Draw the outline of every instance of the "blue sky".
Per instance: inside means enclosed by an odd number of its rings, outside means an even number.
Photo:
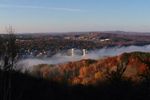
[[[15,28],[16,32],[58,32],[79,31],[108,31],[113,30],[134,31],[139,31],[150,32],[150,0],[0,0],[0,33],[4,33],[5,31],[5,27],[9,25],[11,25]]]

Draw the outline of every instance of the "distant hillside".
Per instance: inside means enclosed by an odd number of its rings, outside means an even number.
[[[146,63],[149,62],[150,62],[150,53],[134,52],[132,53],[125,53],[121,55],[113,57],[109,57],[104,59],[97,60],[93,60],[87,59],[89,60],[83,60],[75,62],[70,62],[66,64],[54,65],[48,65],[44,64],[36,66],[34,66],[34,70],[33,70],[32,74],[39,77],[43,77],[47,79],[52,80],[59,82],[66,82],[72,84],[95,84],[98,82],[103,81],[107,79],[108,74],[118,71],[118,70],[123,71],[123,77],[129,79],[129,78],[132,80],[137,81],[140,79],[140,75],[144,73],[147,69],[150,66]]]

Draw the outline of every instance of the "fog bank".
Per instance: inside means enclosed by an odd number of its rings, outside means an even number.
[[[34,58],[30,59],[32,58],[22,60],[17,62],[16,68],[17,70],[21,70],[23,72],[27,70],[32,70],[33,66],[41,64],[58,64],[65,63],[73,61],[77,61],[83,59],[98,59],[109,56],[114,56],[119,55],[123,53],[136,52],[134,51],[146,52],[150,52],[150,45],[147,45],[143,46],[135,46],[119,47],[107,48],[103,48],[98,50],[88,51],[88,53],[84,56],[80,55],[76,55],[76,54],[73,56],[68,56],[61,53],[59,53],[50,58],[41,58],[43,59],[38,58]]]

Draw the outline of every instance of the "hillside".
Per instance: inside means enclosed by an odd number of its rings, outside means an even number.
[[[33,72],[31,72],[32,75],[40,77],[43,77],[49,80],[51,80],[59,82],[63,82],[71,84],[81,84],[85,85],[90,84],[95,84],[97,83],[108,79],[108,77],[114,73],[117,73],[124,78],[133,80],[134,81],[139,81],[141,78],[141,74],[144,74],[148,67],[149,67],[148,62],[150,62],[150,53],[134,52],[132,53],[125,53],[121,55],[113,57],[109,57],[104,59],[97,60],[93,60],[87,59],[75,62],[70,62],[66,64],[52,65],[48,65],[44,64],[36,66],[34,66],[34,68]]]
[[[51,81],[46,80],[41,78],[36,78],[26,74],[24,74],[17,72],[14,71],[10,73],[11,72],[4,72],[0,70],[0,94],[0,98],[4,98],[4,94],[7,95],[5,91],[4,93],[4,87],[5,89],[7,85],[6,81],[8,81],[8,78],[7,80],[6,76],[10,74],[11,76],[11,88],[8,88],[11,95],[11,100],[50,100],[48,99],[57,100],[61,100],[59,99],[68,100],[99,100],[97,99],[109,100],[149,100],[149,92],[150,94],[149,86],[148,86],[144,84],[133,85],[132,82],[128,81],[125,81],[125,80],[116,84],[111,84],[113,83],[108,84],[107,82],[102,83],[95,86],[89,85],[75,85],[71,86],[67,84],[59,83]],[[4,74],[5,77],[3,77]]]
[[[11,100],[46,100],[50,99],[54,100],[58,100],[62,99],[67,100],[93,100],[97,99],[110,100],[149,100],[150,96],[149,97],[150,89],[150,72],[149,67],[150,57],[150,53],[133,52],[135,53],[125,53],[119,56],[111,57],[99,60],[83,60],[75,62],[71,62],[66,64],[54,65],[43,65],[35,66],[33,71],[31,72],[32,76],[28,74],[18,72],[14,71],[4,71],[0,70],[0,97],[4,99],[4,93],[6,96],[8,91],[4,92],[4,88],[9,90]],[[145,73],[143,77],[144,79],[140,81],[136,84],[135,80],[139,79],[139,74]],[[132,80],[128,79],[132,77]],[[5,86],[9,86],[8,88]]]

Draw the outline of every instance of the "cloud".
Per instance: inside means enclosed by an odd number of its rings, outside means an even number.
[[[74,8],[69,8],[55,7],[49,7],[37,6],[33,6],[19,5],[10,5],[0,4],[0,8],[16,8],[29,9],[38,9],[49,10],[62,11],[75,12],[80,12],[85,11],[80,9]]]

